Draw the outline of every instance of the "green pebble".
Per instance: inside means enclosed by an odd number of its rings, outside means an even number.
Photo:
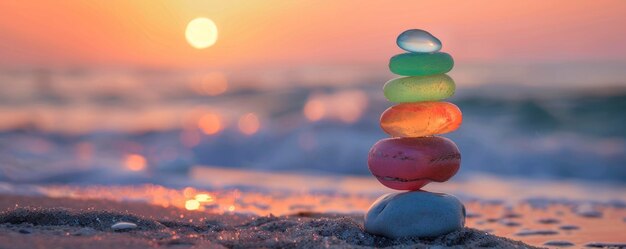
[[[389,67],[392,72],[399,75],[408,76],[420,76],[448,73],[452,68],[454,64],[452,57],[448,54],[443,52],[437,52],[435,53],[404,53],[393,56],[390,60]]]
[[[420,76],[402,77],[393,79],[387,82],[383,87],[384,95],[389,101],[397,103],[410,102],[433,101],[441,100],[452,96],[455,92],[455,83],[452,78],[445,74],[438,74],[436,75]]]

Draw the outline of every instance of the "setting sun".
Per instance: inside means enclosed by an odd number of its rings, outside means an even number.
[[[217,25],[211,20],[207,18],[199,17],[189,22],[186,28],[185,37],[189,44],[193,47],[197,49],[203,49],[211,46],[216,43],[218,35]]]

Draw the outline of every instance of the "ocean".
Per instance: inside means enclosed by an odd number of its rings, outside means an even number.
[[[379,115],[392,104],[386,101],[381,91],[385,76],[356,78],[352,76],[311,79],[300,77],[294,81],[284,80],[272,87],[273,77],[240,77],[235,81],[229,81],[225,74],[213,71],[197,73],[166,71],[123,71],[105,72],[82,70],[60,72],[38,70],[34,71],[6,71],[1,74],[0,84],[4,90],[0,94],[0,181],[24,183],[126,184],[144,182],[167,185],[167,175],[187,175],[191,167],[200,165],[279,172],[314,174],[367,176],[367,152],[377,140],[387,137],[378,126]],[[526,86],[495,82],[470,86],[459,84],[456,95],[448,100],[459,106],[465,116],[460,130],[445,135],[456,143],[462,153],[462,168],[457,177],[477,173],[537,179],[571,179],[579,181],[626,184],[626,131],[623,126],[626,122],[626,87],[579,88]],[[132,166],[134,157],[141,164]]]

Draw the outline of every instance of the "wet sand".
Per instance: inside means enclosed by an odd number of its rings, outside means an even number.
[[[467,228],[440,237],[425,239],[411,238],[392,240],[362,232],[362,214],[339,215],[341,214],[303,212],[281,216],[261,216],[232,213],[216,214],[186,210],[174,207],[162,207],[139,202],[121,202],[94,199],[86,200],[32,196],[0,195],[0,248],[178,248],[318,248],[322,247],[333,248],[426,248],[431,246],[475,248],[485,247],[492,248],[536,248],[523,243],[496,236],[477,229]],[[138,228],[115,231],[110,226],[121,221],[136,223]]]

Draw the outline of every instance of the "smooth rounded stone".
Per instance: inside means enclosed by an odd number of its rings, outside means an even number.
[[[114,224],[111,227],[114,231],[118,231],[129,230],[137,228],[137,225],[133,223],[127,222],[118,222]]]
[[[440,74],[436,75],[402,77],[393,79],[389,81],[384,85],[383,89],[385,97],[390,101],[399,103],[406,102],[412,102],[433,101],[445,99],[450,97],[455,94],[456,85],[452,78],[445,74]]]
[[[404,50],[411,52],[418,52],[425,53],[436,52],[442,49],[442,45],[441,41],[434,36],[428,32],[420,29],[412,29],[405,31],[398,36],[396,42],[399,47]]]
[[[393,138],[383,139],[377,142],[370,150],[368,157],[368,167],[370,171],[384,186],[398,190],[417,190],[431,182],[442,182],[446,181],[456,174],[460,166],[461,156],[457,146],[450,140],[444,137],[432,136],[431,137],[409,138]]]
[[[417,103],[405,103],[396,105],[389,108],[382,113],[380,120],[380,125],[384,132],[394,137],[421,137],[448,133],[458,129],[462,122],[462,114],[459,108],[454,104],[446,102],[419,102]]]
[[[449,54],[441,52],[436,52],[434,53],[405,53],[396,55],[391,58],[389,63],[389,67],[392,72],[399,75],[408,76],[420,76],[442,74],[449,72],[453,68],[454,62],[452,58]]]
[[[565,247],[574,246],[575,244],[571,242],[562,240],[551,240],[546,242],[542,245],[548,246]]]
[[[444,235],[464,227],[465,217],[465,209],[462,203],[455,197],[451,195],[421,191],[412,191],[414,192],[393,193],[384,195],[377,199],[369,209],[366,215],[364,224],[366,232],[391,238],[414,237],[433,237]]]

